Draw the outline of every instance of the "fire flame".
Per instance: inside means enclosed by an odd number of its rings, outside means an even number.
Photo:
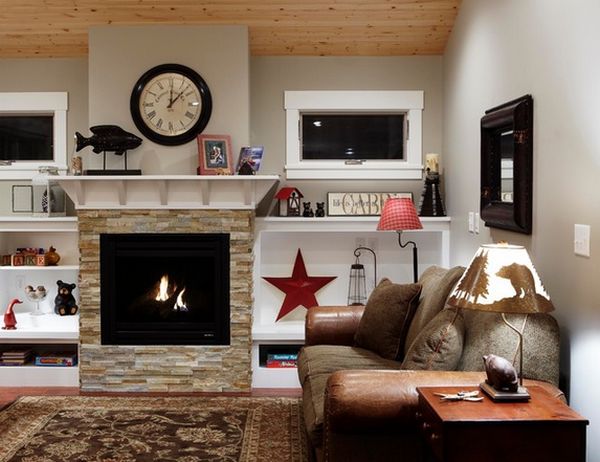
[[[168,300],[169,296],[168,292],[169,280],[167,275],[163,275],[160,280],[159,289],[155,299],[157,301],[161,301],[163,302]]]
[[[168,275],[163,275],[161,278],[155,299],[156,301],[165,302],[169,300],[177,290],[177,286],[171,288],[169,292],[169,279]],[[185,286],[179,293],[173,306],[173,311],[188,311],[188,308],[183,298],[183,295],[186,289],[185,290]]]
[[[174,305],[173,309],[176,311],[188,311],[188,310],[187,306],[183,300],[183,295],[186,289],[184,288],[179,294],[177,297],[176,302]]]

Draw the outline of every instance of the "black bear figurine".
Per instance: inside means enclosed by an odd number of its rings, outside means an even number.
[[[303,202],[303,207],[304,207],[302,216],[305,217],[314,217],[314,212],[311,208],[311,202]]]
[[[318,217],[324,217],[325,215],[325,211],[324,206],[325,208],[325,203],[323,202],[317,202],[316,205],[316,209],[315,216]]]
[[[55,305],[54,309],[55,313],[62,316],[69,315],[73,315],[77,313],[78,309],[75,299],[71,292],[76,288],[76,284],[69,284],[59,280],[57,281],[58,289],[58,293],[55,299]]]

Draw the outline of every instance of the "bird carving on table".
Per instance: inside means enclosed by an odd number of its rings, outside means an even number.
[[[16,329],[16,325],[17,323],[13,308],[15,304],[20,304],[23,302],[16,298],[10,302],[6,311],[4,315],[4,322],[5,326],[1,329],[12,330]]]

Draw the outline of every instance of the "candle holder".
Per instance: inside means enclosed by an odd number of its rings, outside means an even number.
[[[40,302],[44,301],[47,296],[47,292],[44,286],[38,286],[34,289],[31,285],[25,286],[25,292],[26,298],[30,301],[34,302],[36,305],[36,309],[31,315],[35,316],[39,316],[44,314],[40,308]]]

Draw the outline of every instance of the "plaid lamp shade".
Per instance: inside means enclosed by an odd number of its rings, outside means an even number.
[[[422,229],[422,225],[417,214],[415,207],[411,199],[405,198],[389,198],[385,202],[378,225],[377,230],[387,231],[397,231],[418,229]]]

